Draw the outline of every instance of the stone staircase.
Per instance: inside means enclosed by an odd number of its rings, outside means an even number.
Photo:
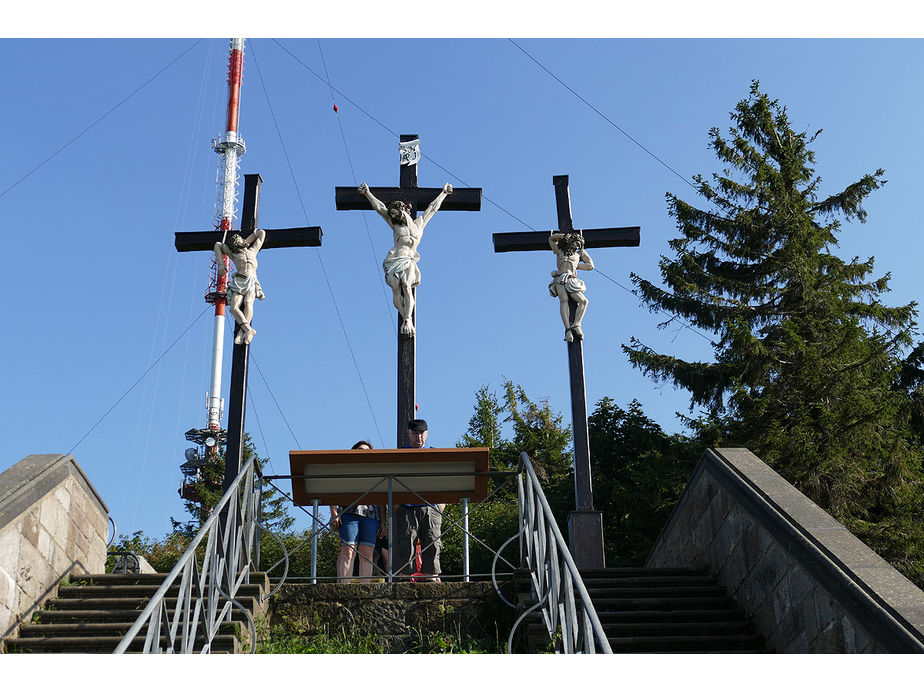
[[[756,634],[753,626],[713,577],[700,571],[678,568],[611,568],[582,571],[582,577],[614,653],[767,653],[762,637]],[[526,644],[529,652],[547,651],[549,639],[539,614],[529,616],[526,626]],[[526,588],[525,573],[518,582],[521,589]]]
[[[614,653],[766,653],[763,639],[712,576],[692,569],[613,568],[583,571],[583,578]],[[289,620],[303,632],[308,621],[336,626],[346,612],[353,627],[366,620],[380,634],[396,641],[405,640],[407,628],[445,623],[450,613],[454,631],[463,624],[495,622],[487,613],[512,619],[512,610],[494,601],[493,587],[476,583],[286,586],[275,600],[271,614],[261,599],[270,589],[265,573],[254,573],[237,598],[255,617],[285,624]],[[5,642],[7,653],[111,653],[167,576],[163,574],[107,574],[72,576],[34,617],[32,623],[21,626],[18,637]],[[245,619],[235,614],[236,621],[225,624],[211,646],[215,653],[237,653],[250,650],[245,641],[250,634]],[[548,652],[549,639],[539,614],[533,613],[524,626],[527,652]],[[516,584],[523,603],[529,592],[526,573],[517,573]],[[168,616],[173,616],[178,587],[168,592]],[[137,637],[128,651],[141,651],[144,636]],[[395,610],[394,625],[385,616]],[[385,602],[398,609],[382,609]]]
[[[18,637],[5,641],[7,653],[112,653],[167,576],[163,574],[91,574],[70,577],[69,583],[59,586],[57,597],[49,600],[34,616],[32,623],[21,626]],[[239,653],[249,648],[241,642],[241,634],[249,640],[249,628],[244,617],[235,609],[232,613],[233,621],[222,625],[219,635],[212,641],[212,653]],[[265,606],[260,599],[270,590],[266,573],[251,573],[250,584],[242,586],[235,599],[249,610],[252,617],[265,614]],[[179,586],[167,592],[168,617],[173,617]],[[135,638],[127,651],[141,652],[144,642],[144,634]]]

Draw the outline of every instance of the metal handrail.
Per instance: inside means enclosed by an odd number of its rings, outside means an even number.
[[[192,653],[196,651],[196,641],[201,636],[205,641],[199,652],[208,653],[222,623],[230,620],[231,609],[236,607],[244,613],[250,629],[250,652],[255,651],[256,631],[250,614],[236,599],[239,588],[249,580],[255,533],[258,525],[260,490],[254,483],[256,456],[251,456],[172,570],[115,649],[113,654],[123,654],[147,624],[143,653]],[[179,577],[180,586],[173,617],[168,616],[166,594]],[[199,567],[196,556],[197,548],[204,543],[206,548]],[[161,636],[167,637],[166,648],[160,645]]]
[[[508,640],[508,652],[512,652],[513,639],[517,629],[530,613],[541,608],[542,618],[556,651],[564,653],[613,653],[582,579],[541,487],[538,477],[526,453],[521,453],[524,483],[519,484],[519,503],[521,516],[520,537],[521,559],[525,568],[529,570],[532,592],[537,602],[521,613],[512,628]],[[578,605],[575,592],[580,601]]]

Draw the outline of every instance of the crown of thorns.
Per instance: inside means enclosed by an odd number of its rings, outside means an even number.
[[[410,205],[404,202],[399,200],[391,201],[387,206],[387,210],[398,209],[410,213]]]
[[[585,246],[583,235],[578,232],[571,232],[564,235],[558,242],[558,246],[564,253],[569,254],[582,250]]]

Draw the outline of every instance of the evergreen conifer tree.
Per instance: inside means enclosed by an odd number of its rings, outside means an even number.
[[[214,456],[206,461],[199,470],[200,479],[191,485],[196,500],[184,498],[183,503],[186,510],[192,519],[184,523],[171,518],[172,530],[192,537],[207,519],[223,496],[222,487],[224,479],[225,465],[224,451],[219,449]],[[264,484],[261,512],[261,524],[271,531],[282,532],[289,529],[295,521],[287,511],[288,500],[282,496],[268,484]],[[259,456],[254,447],[249,433],[245,433],[243,455],[244,461],[252,455],[256,455],[255,464],[260,473],[270,460]]]
[[[633,281],[647,304],[716,334],[713,362],[686,361],[679,355],[661,354],[634,339],[624,349],[633,364],[655,379],[668,381],[691,392],[691,408],[702,407],[706,416],[689,421],[706,444],[742,445],[750,448],[820,505],[861,534],[873,524],[910,512],[921,480],[921,455],[907,425],[911,408],[907,388],[901,388],[902,352],[911,345],[916,304],[888,307],[883,301],[890,276],[871,278],[874,259],[844,261],[835,254],[842,221],[866,222],[863,200],[886,182],[880,169],[834,194],[823,197],[810,146],[821,130],[811,135],[793,129],[785,108],[762,92],[754,81],[748,98],[737,103],[727,137],[713,127],[709,143],[723,167],[711,180],[696,175],[697,190],[710,206],[701,209],[668,193],[668,207],[681,235],[670,242],[675,257],[661,257],[660,270],[666,289],[633,275]]]
[[[607,396],[598,402],[588,419],[595,508],[603,513],[606,565],[642,565],[685,488],[696,461],[696,452],[688,439],[678,434],[670,435],[664,432],[658,424],[645,415],[640,402],[633,400],[625,411]]]

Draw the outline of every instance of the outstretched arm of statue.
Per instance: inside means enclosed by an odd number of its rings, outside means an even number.
[[[224,256],[230,254],[230,250],[220,241],[215,243],[214,250],[217,263],[217,270],[220,275],[224,275],[226,271]]]
[[[549,237],[549,243],[550,247],[554,252],[558,253],[558,248],[557,241],[563,238],[564,234],[560,233],[556,233],[552,232]]]
[[[390,223],[386,206],[372,194],[367,184],[364,182],[358,187],[358,191],[366,197],[373,209]]]
[[[576,268],[580,270],[585,270],[590,271],[595,269],[594,264],[592,260],[586,250],[581,250],[580,261]]]
[[[452,185],[447,182],[444,186],[442,190],[430,204],[424,212],[421,218],[420,227],[422,229],[439,209],[442,203],[448,195],[452,194],[453,190]]]
[[[246,245],[253,248],[258,253],[265,241],[265,230],[261,229],[256,229],[253,233],[249,235],[245,241]]]

